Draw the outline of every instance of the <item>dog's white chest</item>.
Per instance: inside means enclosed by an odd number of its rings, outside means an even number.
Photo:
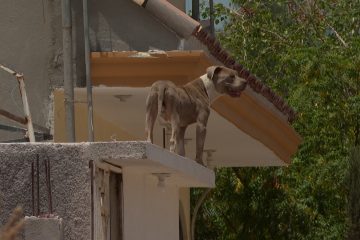
[[[210,104],[215,101],[219,96],[223,95],[217,92],[214,84],[212,80],[207,77],[207,74],[205,74],[200,77],[200,78],[203,82],[207,92],[208,96],[209,96]]]

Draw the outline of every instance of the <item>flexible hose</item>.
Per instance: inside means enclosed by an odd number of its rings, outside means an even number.
[[[195,240],[195,232],[196,218],[199,210],[202,204],[207,196],[211,191],[211,188],[207,188],[201,195],[199,198],[199,199],[196,204],[194,209],[193,214],[191,221],[191,240]]]

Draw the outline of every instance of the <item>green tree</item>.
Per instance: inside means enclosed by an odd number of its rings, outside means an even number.
[[[359,144],[360,92],[360,1],[317,1],[313,0],[295,1],[274,0],[264,1],[256,0],[250,1],[234,0],[232,10],[220,5],[216,6],[218,21],[225,20],[225,29],[217,35],[224,46],[244,65],[259,77],[276,92],[285,98],[298,114],[293,126],[303,138],[303,142],[289,167],[281,168],[245,168],[219,169],[217,175],[217,187],[208,198],[201,211],[197,225],[197,239],[343,239],[347,234],[347,187],[345,179],[348,162],[348,153],[354,145]],[[196,200],[200,190],[193,190],[193,199]]]

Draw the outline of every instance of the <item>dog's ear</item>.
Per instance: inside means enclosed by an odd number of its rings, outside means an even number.
[[[212,80],[214,76],[220,72],[222,68],[221,66],[210,66],[212,67],[208,67],[207,70],[207,77]]]

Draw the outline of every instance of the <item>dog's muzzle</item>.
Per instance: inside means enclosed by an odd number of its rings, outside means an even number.
[[[247,82],[242,82],[239,87],[235,87],[231,85],[227,85],[226,87],[227,89],[227,93],[232,97],[240,97],[242,91],[245,90],[246,86],[247,86]]]

